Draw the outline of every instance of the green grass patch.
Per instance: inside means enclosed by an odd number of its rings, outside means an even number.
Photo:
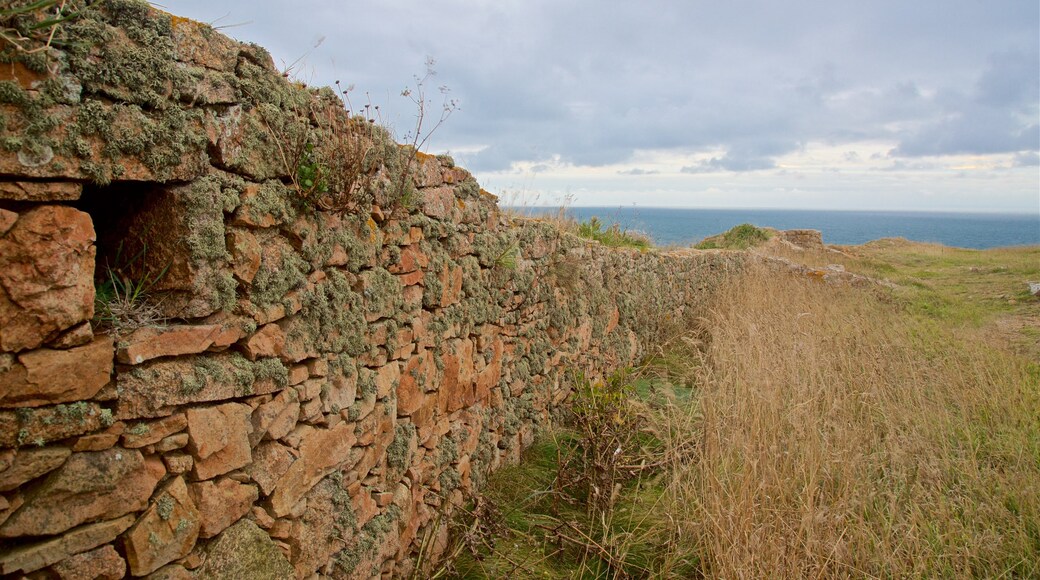
[[[609,247],[635,248],[644,251],[650,249],[653,245],[645,235],[635,232],[622,229],[620,225],[616,223],[606,226],[594,215],[589,220],[579,223],[577,227],[577,233],[580,237],[597,241]]]
[[[725,249],[742,250],[759,245],[771,238],[773,234],[766,230],[757,227],[751,224],[745,223],[734,227],[725,233],[707,238],[695,245],[695,249]]]

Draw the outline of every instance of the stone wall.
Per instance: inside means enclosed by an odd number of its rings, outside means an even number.
[[[722,254],[669,255],[609,250],[560,232],[548,223],[513,220],[450,158],[427,156],[393,144],[378,127],[365,131],[364,183],[332,209],[329,198],[297,187],[302,163],[285,163],[284,145],[302,134],[320,150],[352,121],[329,89],[313,90],[285,81],[262,48],[233,42],[204,25],[169,16],[133,0],[106,0],[63,27],[54,48],[33,54],[4,50],[0,75],[0,574],[46,578],[191,577],[277,578],[407,576],[425,545],[425,567],[445,548],[451,511],[499,465],[514,461],[569,394],[569,370],[597,377],[637,360],[653,340],[661,317],[697,308],[728,264]]]

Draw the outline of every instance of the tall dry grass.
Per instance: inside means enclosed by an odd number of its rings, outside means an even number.
[[[695,448],[694,453],[678,453],[664,482],[665,496],[654,508],[661,530],[661,574],[669,575],[690,565],[710,577],[741,578],[775,577],[1040,576],[1040,389],[1036,367],[995,345],[903,312],[898,306],[870,293],[753,269],[724,288],[706,323],[711,338],[699,348],[688,347],[687,370],[698,375],[693,412],[673,417],[675,427],[661,430],[670,449]]]

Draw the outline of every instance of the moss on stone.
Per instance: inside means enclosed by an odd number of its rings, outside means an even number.
[[[309,264],[305,261],[286,244],[282,244],[272,251],[264,252],[260,266],[249,290],[250,299],[257,305],[262,307],[280,303],[290,291],[303,287],[306,283]]]

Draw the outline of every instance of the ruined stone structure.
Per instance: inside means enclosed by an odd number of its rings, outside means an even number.
[[[697,308],[728,259],[718,254],[679,256],[611,250],[561,233],[550,224],[509,220],[463,168],[395,145],[378,127],[343,139],[353,121],[330,90],[311,90],[284,80],[263,48],[235,43],[205,25],[169,16],[134,0],[106,0],[64,25],[51,50],[27,54],[8,50],[0,67],[0,574],[32,577],[275,578],[407,576],[419,565],[430,569],[447,540],[447,520],[496,465],[512,462],[567,397],[572,369],[595,378],[639,359],[654,338],[661,317]],[[361,143],[361,166],[346,185],[321,164]],[[331,188],[302,184],[301,173],[326,170]],[[285,150],[303,143],[290,162]]]

